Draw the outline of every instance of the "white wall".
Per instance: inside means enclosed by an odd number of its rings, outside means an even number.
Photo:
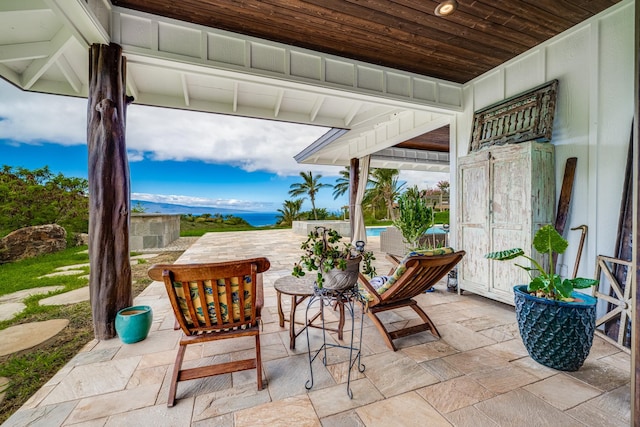
[[[589,227],[578,276],[593,277],[596,258],[599,254],[612,256],[616,240],[625,169],[634,105],[633,93],[634,51],[634,1],[626,0],[590,19],[466,84],[463,90],[464,112],[457,115],[452,125],[456,127],[452,137],[455,148],[452,152],[452,188],[456,188],[455,158],[467,155],[474,111],[508,98],[554,79],[559,79],[559,85],[552,141],[556,148],[556,198],[559,197],[566,159],[570,157],[578,158],[573,194],[565,234],[571,245],[560,262],[566,265],[569,276],[573,272],[580,233],[568,229],[584,224]]]

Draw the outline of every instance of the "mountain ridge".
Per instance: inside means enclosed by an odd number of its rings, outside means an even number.
[[[190,214],[194,215],[209,214],[218,214],[251,213],[257,213],[259,212],[245,210],[221,208],[206,206],[191,206],[167,203],[162,203],[137,200],[131,200],[132,209],[140,206],[145,209],[145,213],[179,214]]]

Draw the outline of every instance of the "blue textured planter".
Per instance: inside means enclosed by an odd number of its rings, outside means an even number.
[[[554,301],[527,294],[527,285],[519,285],[514,287],[516,315],[521,335],[525,346],[531,357],[539,363],[552,368],[564,371],[576,371],[581,367],[588,355],[593,342],[596,318],[596,307],[597,299],[589,295],[577,292],[572,293],[572,297],[579,298],[580,302],[570,302]]]
[[[115,328],[118,335],[123,343],[128,344],[138,342],[144,340],[147,336],[153,320],[153,315],[151,307],[143,305],[127,307],[121,310],[117,313],[115,321]]]

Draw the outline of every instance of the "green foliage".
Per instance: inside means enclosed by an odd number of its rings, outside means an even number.
[[[293,197],[308,195],[312,206],[312,210],[315,220],[318,220],[317,212],[315,204],[315,198],[320,189],[334,187],[330,184],[320,183],[321,175],[317,175],[314,177],[312,171],[307,172],[299,172],[304,182],[291,184],[289,194]]]
[[[420,239],[425,233],[434,223],[434,217],[432,208],[428,207],[425,200],[421,195],[417,187],[415,186],[406,190],[398,199],[398,205],[399,215],[393,222],[394,226],[399,229],[408,245],[413,249],[420,248]]]
[[[446,210],[447,211],[438,211],[434,212],[434,223],[437,224],[450,224],[450,211]]]
[[[533,246],[536,251],[548,257],[549,263],[548,271],[543,268],[540,263],[525,254],[521,248],[517,248],[494,252],[486,254],[485,258],[503,261],[523,257],[531,261],[534,267],[531,267],[515,264],[529,273],[531,280],[528,286],[528,290],[549,299],[570,301],[573,290],[587,288],[598,285],[599,281],[594,279],[578,278],[562,280],[560,276],[554,272],[553,260],[553,253],[563,254],[568,247],[568,243],[557,231],[552,225],[548,224],[538,230],[534,237]]]
[[[230,215],[225,215],[223,219],[223,223],[226,225],[233,226],[249,226],[250,228],[250,224],[245,220],[243,218],[232,215],[228,214]]]
[[[212,215],[208,214],[204,219],[200,216],[186,215],[181,215],[180,230],[180,237],[192,237],[201,236],[209,232],[245,231],[266,229],[285,228],[284,226],[270,226],[254,227],[241,218],[230,215],[226,215],[216,214]]]
[[[281,214],[276,217],[277,224],[282,225],[286,225],[291,226],[293,221],[300,219],[302,203],[303,203],[303,199],[297,199],[293,200],[285,200],[281,209],[276,210]]]
[[[363,268],[363,272],[371,276],[375,275],[375,269],[371,263],[375,258],[371,251],[366,251],[360,252],[350,243],[341,242],[342,237],[337,231],[330,228],[318,226],[308,234],[307,240],[302,243],[301,248],[304,252],[300,258],[299,262],[294,265],[292,275],[296,277],[301,277],[305,275],[305,270],[312,272],[316,271],[317,275],[316,284],[321,288],[324,280],[322,273],[330,270],[336,268],[343,270],[347,268],[347,260],[361,256],[364,263]]]
[[[64,227],[70,232],[88,232],[88,180],[81,178],[68,178],[61,174],[54,175],[47,166],[39,169],[31,170],[19,167],[15,168],[4,165],[0,171],[0,228],[0,235],[5,235],[15,230],[23,227],[55,223]]]
[[[395,213],[393,207],[395,201],[405,184],[400,184],[398,180],[399,170],[395,169],[386,169],[376,168],[371,170],[368,182],[368,188],[365,194],[363,204],[377,208],[382,205],[386,207],[386,218],[393,220],[395,219]],[[375,218],[379,216],[374,213]]]
[[[137,202],[135,206],[132,207],[131,212],[134,213],[145,213],[147,209],[139,202]]]
[[[345,168],[339,172],[340,176],[336,179],[336,183],[333,187],[334,189],[333,194],[334,200],[343,195],[347,193],[350,187],[350,167],[346,166]]]

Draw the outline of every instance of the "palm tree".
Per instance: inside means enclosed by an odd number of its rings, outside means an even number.
[[[334,188],[333,194],[334,200],[348,192],[350,185],[350,167],[346,165],[345,169],[339,172],[340,177],[336,179],[336,183],[333,188]]]
[[[276,209],[280,214],[276,218],[278,224],[285,225],[292,225],[293,221],[299,218],[302,205],[304,199],[297,199],[293,200],[286,200],[284,201],[282,209]]]
[[[368,184],[370,187],[367,191],[366,197],[372,204],[383,200],[387,208],[387,217],[395,221],[395,213],[393,208],[395,200],[399,195],[405,183],[399,184],[398,180],[399,170],[395,169],[385,169],[377,168],[372,170],[369,176]]]
[[[322,175],[317,175],[315,178],[310,170],[309,172],[300,172],[300,176],[303,178],[303,182],[291,184],[290,188],[289,195],[296,197],[304,195],[308,195],[312,205],[312,211],[314,215],[314,219],[317,220],[317,216],[315,204],[315,199],[316,195],[321,188],[328,187],[334,187],[330,184],[320,183],[319,181]]]
[[[449,181],[443,180],[442,180],[438,182],[436,186],[440,190],[443,195],[448,195],[449,193],[450,185]]]

